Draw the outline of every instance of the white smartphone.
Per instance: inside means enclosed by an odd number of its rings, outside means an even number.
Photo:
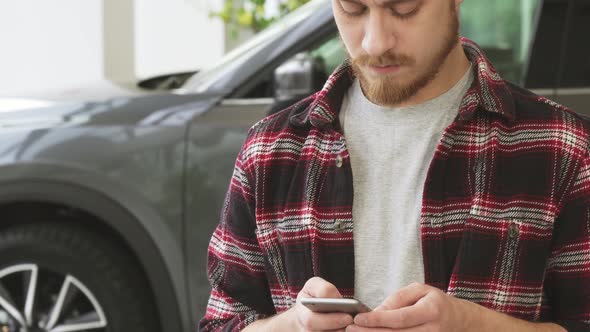
[[[367,312],[371,311],[371,309],[358,300],[354,299],[332,298],[301,298],[300,303],[310,309],[311,311],[321,313],[331,313],[338,312],[354,314],[360,313]]]

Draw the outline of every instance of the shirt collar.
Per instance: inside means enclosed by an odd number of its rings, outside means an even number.
[[[462,36],[461,42],[467,57],[472,64],[472,70],[474,70],[474,81],[463,98],[459,110],[459,118],[468,119],[474,115],[477,109],[481,108],[486,111],[499,114],[510,120],[514,118],[514,102],[508,84],[502,79],[476,43]],[[348,60],[340,65],[328,79],[323,88],[313,96],[311,103],[301,111],[296,113],[291,117],[290,122],[298,127],[308,123],[319,128],[332,124],[337,120],[340,107],[344,96],[354,79],[354,75],[350,64]]]

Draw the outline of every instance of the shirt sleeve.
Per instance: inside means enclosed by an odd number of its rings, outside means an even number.
[[[547,303],[543,309],[545,317],[570,331],[590,331],[590,158],[587,151],[585,156],[566,195],[562,208],[554,226],[552,246],[546,270],[544,292],[548,299]]]
[[[199,323],[198,331],[240,331],[249,324],[257,320],[271,315],[275,313],[265,272],[264,256],[259,246],[255,233],[256,226],[255,219],[255,201],[245,164],[242,149],[236,161],[228,192],[226,196],[220,222],[213,234],[208,249],[208,261],[207,272],[212,288],[205,315]]]

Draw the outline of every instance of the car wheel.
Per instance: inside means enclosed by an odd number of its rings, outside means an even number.
[[[77,225],[62,223],[32,223],[7,229],[0,232],[0,332],[29,332],[38,331],[65,332],[78,331],[107,332],[160,331],[156,308],[147,281],[134,259],[119,245]]]

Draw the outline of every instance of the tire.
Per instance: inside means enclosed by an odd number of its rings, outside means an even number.
[[[0,232],[0,331],[19,331],[22,324],[28,325],[27,331],[45,331],[51,329],[74,331],[103,332],[152,332],[161,331],[151,289],[143,273],[132,256],[121,246],[112,240],[94,233],[77,224],[54,222],[44,222],[13,226]]]

